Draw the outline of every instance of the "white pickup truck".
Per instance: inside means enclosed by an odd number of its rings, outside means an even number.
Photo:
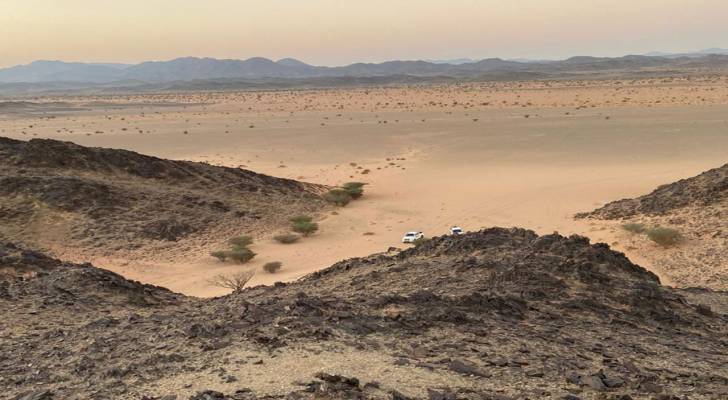
[[[402,240],[402,243],[412,243],[417,240],[423,238],[424,236],[423,232],[419,231],[410,231],[405,234]]]

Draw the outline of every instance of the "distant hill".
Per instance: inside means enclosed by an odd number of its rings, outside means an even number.
[[[477,61],[465,59],[439,61],[399,60],[376,63],[359,63],[338,67],[313,66],[292,58],[286,58],[276,61],[258,57],[242,60],[187,57],[166,61],[150,61],[134,65],[110,64],[70,63],[58,61],[37,61],[30,64],[0,69],[0,84],[70,83],[105,84],[120,82],[135,82],[144,84],[219,79],[288,79],[390,77],[397,75],[423,78],[448,77],[475,79],[486,77],[499,77],[511,74],[540,75],[547,77],[555,75],[574,74],[627,70],[634,72],[658,68],[670,69],[691,68],[728,68],[728,51],[715,49],[699,55],[670,55],[666,56],[634,55],[613,58],[580,56],[558,61],[485,59]]]
[[[710,48],[694,52],[680,53],[674,53],[662,52],[656,51],[645,54],[645,56],[654,57],[678,58],[681,57],[702,57],[708,55],[728,55],[728,49],[716,48]]]

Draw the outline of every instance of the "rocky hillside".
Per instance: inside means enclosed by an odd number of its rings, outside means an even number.
[[[591,212],[578,214],[576,218],[620,219],[627,218],[638,214],[653,215],[663,215],[680,208],[691,206],[709,206],[714,204],[728,202],[728,163],[720,167],[709,170],[691,178],[660,186],[649,194],[633,199],[625,199],[612,202]]]
[[[258,174],[247,170],[219,167],[194,162],[165,160],[122,150],[83,147],[69,142],[36,139],[26,142],[0,137],[0,237],[28,244],[35,248],[53,248],[57,245],[99,252],[163,248],[165,244],[189,238],[204,237],[210,240],[232,234],[280,227],[292,214],[316,211],[325,205],[320,196],[320,186]]]
[[[728,294],[714,291],[686,292],[661,286],[657,277],[603,244],[593,245],[584,237],[540,236],[528,230],[496,228],[460,236],[435,238],[415,248],[392,255],[379,255],[343,261],[294,283],[252,288],[220,298],[202,300],[183,297],[159,288],[122,280],[117,275],[85,265],[69,265],[8,244],[0,245],[0,266],[5,271],[0,293],[0,306],[4,311],[0,334],[0,387],[7,398],[38,399],[90,398],[95,399],[498,399],[547,398],[582,399],[670,399],[674,398],[715,399],[728,397],[728,374],[724,368],[728,355],[728,314],[704,304],[728,304]]]
[[[672,285],[684,287],[705,287],[728,291],[728,164],[721,167],[704,172],[694,177],[661,186],[649,194],[633,199],[626,199],[613,202],[591,212],[579,214],[575,217],[607,221],[618,221],[624,227],[632,227],[620,233],[619,241],[632,252],[647,260],[656,268],[660,270]],[[656,228],[668,228],[677,239],[667,246],[660,243],[659,232]]]

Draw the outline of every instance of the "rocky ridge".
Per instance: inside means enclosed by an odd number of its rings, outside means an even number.
[[[662,185],[649,194],[633,199],[625,199],[612,202],[591,212],[577,214],[577,218],[592,218],[613,220],[631,217],[638,214],[649,215],[664,215],[681,208],[691,206],[705,207],[728,202],[728,163],[723,166],[706,171],[694,177],[683,179],[673,183]]]
[[[0,333],[0,385],[8,396],[49,396],[36,398],[203,399],[309,398],[352,399],[494,399],[545,398],[670,399],[674,398],[715,399],[727,396],[728,376],[724,368],[728,353],[728,315],[705,304],[728,304],[728,293],[705,290],[698,293],[663,287],[657,277],[603,244],[591,244],[585,237],[540,236],[529,230],[495,228],[459,236],[438,238],[394,255],[382,254],[343,261],[294,283],[250,288],[228,296],[203,300],[179,296],[164,289],[128,282],[114,274],[86,265],[71,265],[7,244],[0,246],[0,265],[5,271],[0,293],[0,306],[6,313]]]
[[[632,226],[631,230],[618,228],[622,232],[619,241],[633,252],[646,259],[669,279],[672,285],[683,287],[702,287],[728,291],[728,163],[720,167],[706,171],[696,176],[660,186],[649,194],[632,199],[625,199],[613,202],[593,211],[579,214],[575,217],[604,221],[608,223],[619,222],[624,227]],[[659,227],[672,229],[679,239],[675,245],[663,246],[649,239],[649,230]]]

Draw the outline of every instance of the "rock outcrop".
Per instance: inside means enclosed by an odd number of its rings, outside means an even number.
[[[160,288],[124,281],[121,277],[86,265],[67,264],[5,244],[0,263],[5,272],[0,292],[0,306],[4,311],[0,335],[0,385],[10,397],[50,391],[52,398],[183,399],[255,399],[259,398],[352,399],[667,398],[716,399],[728,396],[727,350],[728,314],[707,304],[727,304],[728,293],[707,291],[696,293],[661,286],[657,277],[603,244],[590,244],[586,237],[540,236],[529,230],[495,228],[459,236],[438,237],[395,255],[377,255],[347,260],[293,283],[255,287],[227,296],[205,300],[185,297]]]
[[[232,231],[270,229],[276,229],[287,223],[287,218],[299,213],[314,212],[326,206],[321,197],[322,186],[268,176],[241,169],[220,167],[196,162],[164,160],[124,150],[84,147],[69,142],[41,139],[35,139],[25,142],[0,137],[0,238],[28,244],[34,248],[52,248],[62,242],[64,248],[74,248],[87,252],[116,252],[127,250],[163,248],[170,243],[189,238],[203,237],[207,240],[226,240]]]

